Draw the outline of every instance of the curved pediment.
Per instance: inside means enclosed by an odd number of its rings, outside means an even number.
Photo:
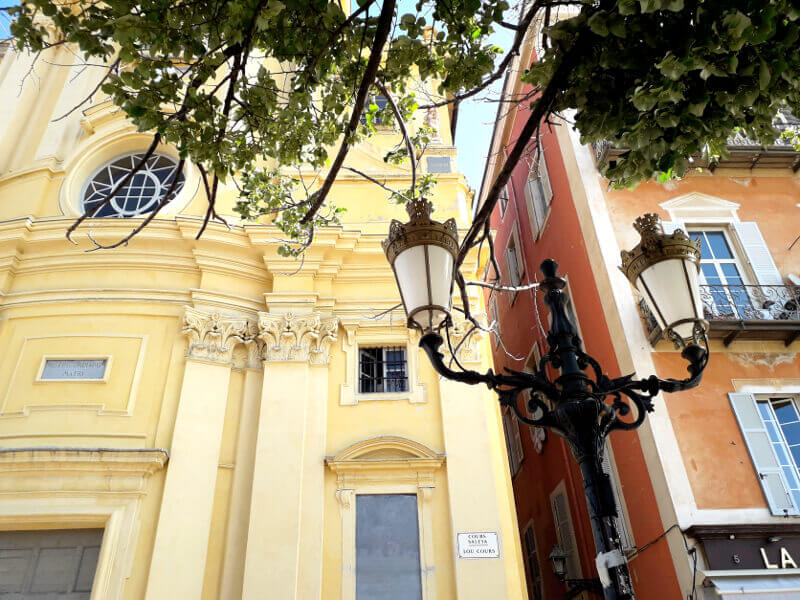
[[[349,466],[384,465],[395,464],[418,465],[425,462],[432,467],[439,467],[444,460],[444,455],[436,452],[423,444],[409,439],[395,436],[382,436],[358,442],[349,446],[334,456],[325,460],[333,470],[340,470]]]

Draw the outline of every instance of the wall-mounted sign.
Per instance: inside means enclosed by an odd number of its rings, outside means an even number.
[[[109,361],[108,357],[102,358],[52,358],[44,357],[38,381],[71,381],[75,380],[90,381],[105,381]]]
[[[703,544],[709,568],[713,570],[764,569],[797,569],[800,565],[800,537],[792,537],[776,535],[771,537],[722,539],[705,539]]]
[[[458,543],[458,554],[459,558],[499,558],[499,551],[498,536],[496,532],[472,532],[468,533],[458,533],[457,537]]]

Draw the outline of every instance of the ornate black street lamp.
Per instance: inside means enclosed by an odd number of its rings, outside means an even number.
[[[643,240],[630,252],[622,252],[623,271],[643,295],[667,336],[682,350],[681,356],[688,361],[689,376],[684,379],[661,379],[654,375],[637,381],[633,374],[611,379],[605,374],[597,361],[584,352],[575,327],[565,313],[565,280],[557,275],[557,263],[549,258],[542,263],[544,301],[552,315],[547,341],[549,348],[533,374],[506,369],[504,374],[449,368],[439,350],[444,338],[437,332],[453,323],[450,314],[457,240],[454,220],[440,223],[430,220],[432,205],[425,199],[414,199],[408,203],[409,224],[392,221],[384,249],[395,274],[408,320],[408,326],[422,331],[420,343],[435,369],[442,377],[472,385],[484,383],[498,394],[501,405],[509,407],[519,420],[531,426],[547,427],[566,439],[581,470],[596,549],[598,570],[605,600],[622,600],[635,597],[626,561],[622,554],[615,519],[617,511],[609,475],[603,472],[602,461],[607,436],[613,431],[636,429],[653,409],[652,399],[661,391],[675,392],[697,387],[708,360],[707,323],[703,320],[698,283],[700,247],[680,230],[670,235],[662,234],[658,217],[648,213],[634,223]],[[523,391],[530,392],[526,408],[520,409],[518,399]],[[548,375],[547,365],[560,374],[554,380]]]

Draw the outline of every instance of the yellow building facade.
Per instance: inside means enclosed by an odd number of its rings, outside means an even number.
[[[28,598],[48,591],[72,599],[340,599],[372,598],[382,579],[411,566],[422,600],[527,598],[504,441],[496,398],[484,389],[440,380],[417,347],[417,335],[406,328],[399,301],[394,278],[381,249],[390,218],[404,219],[402,208],[389,203],[383,190],[353,173],[340,176],[331,197],[345,209],[342,226],[321,230],[302,262],[278,255],[279,231],[267,225],[239,222],[233,212],[236,188],[225,189],[218,202],[231,227],[213,222],[197,241],[207,201],[195,167],[186,166],[180,192],[129,245],[113,250],[86,251],[121,238],[146,215],[148,193],[159,186],[158,164],[130,186],[138,196],[121,199],[112,216],[88,220],[70,244],[64,232],[129,157],[147,150],[151,137],[136,132],[115,107],[98,95],[63,119],[54,122],[91,92],[102,74],[82,71],[67,48],[50,49],[31,71],[33,57],[6,50],[0,66],[0,435],[0,590]],[[461,230],[468,225],[470,194],[455,164],[447,110],[425,116],[440,132],[421,167],[440,170],[434,200],[436,219],[455,217]],[[390,130],[382,130],[351,153],[350,164],[398,189],[409,186],[408,171],[384,164],[381,153],[399,140]],[[483,369],[490,352],[475,335],[457,349],[462,363]],[[406,556],[402,540],[392,546],[399,523],[415,547]],[[372,563],[375,539],[383,537],[384,562]],[[488,546],[487,558],[477,558],[470,546],[476,538]],[[174,148],[158,148],[164,166],[175,160]],[[398,569],[386,569],[396,550]]]

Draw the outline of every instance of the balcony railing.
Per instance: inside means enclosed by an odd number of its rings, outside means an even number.
[[[800,120],[788,111],[782,111],[774,121],[773,126],[779,135],[773,144],[765,147],[743,135],[739,130],[726,141],[729,156],[711,161],[700,155],[693,157],[695,167],[709,168],[712,172],[717,166],[724,166],[728,168],[749,168],[761,167],[782,169],[789,168],[794,172],[800,171],[800,153],[794,148],[791,140],[783,137],[782,134],[787,131],[800,129]],[[617,147],[607,140],[591,143],[596,164],[612,162],[628,150],[625,148]]]
[[[772,285],[700,285],[700,293],[705,317],[709,323],[709,337],[723,340],[724,345],[728,345],[736,339],[781,340],[788,346],[800,336],[800,286]],[[645,303],[641,301],[639,306],[651,343],[658,341],[661,337],[661,331]]]

